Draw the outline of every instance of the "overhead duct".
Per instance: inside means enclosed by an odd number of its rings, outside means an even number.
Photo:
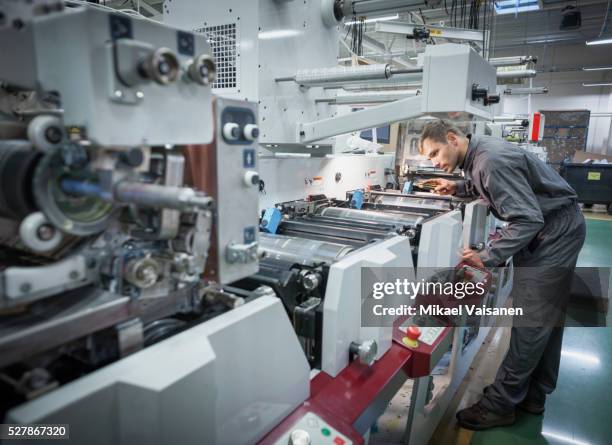
[[[574,6],[568,5],[561,11],[562,17],[561,23],[559,27],[560,30],[578,30],[581,26],[581,11]]]

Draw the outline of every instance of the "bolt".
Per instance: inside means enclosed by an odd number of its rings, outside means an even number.
[[[22,285],[21,283],[20,289],[21,293],[26,293],[30,291],[32,286],[31,285],[30,283],[23,283]]]
[[[139,99],[143,99],[144,97],[144,93],[141,91],[137,91],[136,93],[136,97]]]
[[[54,236],[55,232],[55,228],[52,226],[48,224],[43,224],[38,228],[37,233],[38,238],[44,241],[48,241],[49,240]]]
[[[114,92],[114,96],[117,98],[122,98],[123,96],[123,92],[120,90],[115,90]]]
[[[75,270],[74,270],[69,273],[69,277],[71,280],[75,280],[79,278],[79,272]]]
[[[62,133],[61,129],[55,126],[51,126],[46,129],[45,134],[46,139],[51,143],[56,144],[60,142],[62,138]]]

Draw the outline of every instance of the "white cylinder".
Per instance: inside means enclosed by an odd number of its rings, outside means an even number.
[[[339,82],[344,82],[363,81],[381,79],[388,79],[391,75],[391,70],[389,64],[377,64],[375,65],[353,67],[339,67],[315,69],[298,70],[295,77],[295,82],[301,85],[306,85],[321,84]]]
[[[535,77],[537,73],[536,70],[530,69],[523,70],[519,70],[497,71],[497,79],[520,78],[528,78]]]

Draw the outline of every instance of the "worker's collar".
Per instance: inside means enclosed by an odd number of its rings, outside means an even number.
[[[478,137],[468,133],[467,137],[469,141],[467,150],[463,162],[458,167],[463,171],[470,170],[476,153],[476,148],[478,144]]]

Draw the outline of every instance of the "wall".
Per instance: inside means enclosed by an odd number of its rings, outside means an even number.
[[[538,56],[537,68],[548,72],[540,72],[532,81],[532,86],[545,86],[549,88],[549,94],[531,95],[531,105],[527,96],[504,96],[504,113],[513,114],[522,114],[547,109],[554,110],[587,109],[594,113],[612,113],[612,87],[583,87],[582,82],[612,82],[612,70],[583,72],[582,66],[612,66],[612,45],[603,45],[599,47],[589,47],[582,45],[568,45],[550,46],[534,45],[519,49],[494,52],[494,57],[529,54]],[[587,143],[587,151],[596,153],[612,155],[611,116],[600,117],[592,116],[589,125],[589,131]]]
[[[550,93],[541,95],[532,95],[530,107],[532,112],[540,110],[559,110],[586,109],[594,113],[612,113],[612,95],[609,87],[583,87],[582,82],[570,73],[550,75],[541,75],[533,81],[533,86],[548,86]],[[610,116],[599,117],[591,115],[587,143],[587,151],[602,154],[612,154],[612,139],[610,138],[611,120]],[[525,114],[529,112],[529,101],[527,96],[516,96],[514,97],[506,97],[504,101],[504,113],[513,114]]]

